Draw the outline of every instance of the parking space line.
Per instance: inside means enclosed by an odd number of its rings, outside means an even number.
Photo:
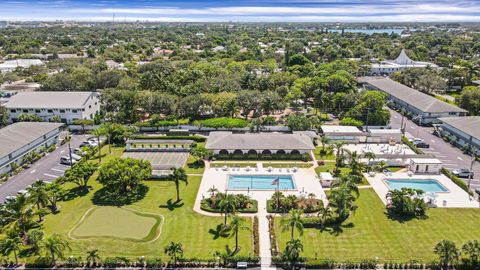
[[[32,174],[36,172],[36,169],[34,169],[29,172]]]
[[[58,178],[59,176],[54,175],[50,174],[44,173],[44,175],[49,177]]]
[[[457,159],[462,160],[464,160],[462,158],[458,156]]]
[[[66,170],[55,169],[57,168],[52,168],[50,169],[55,171],[64,173],[65,171]]]

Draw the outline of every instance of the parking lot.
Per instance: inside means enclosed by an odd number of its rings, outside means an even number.
[[[444,141],[440,138],[433,135],[433,127],[422,127],[417,125],[405,117],[403,121],[406,123],[406,135],[409,134],[414,137],[420,138],[430,145],[430,147],[422,150],[423,152],[434,155],[438,159],[442,161],[444,167],[450,170],[455,169],[469,169],[472,159],[472,157],[463,153],[460,149]],[[475,176],[471,183],[471,188],[474,189],[480,188],[480,163],[475,162],[473,169]],[[398,112],[391,110],[391,117],[390,121],[393,128],[400,128],[402,117]],[[466,183],[469,179],[464,178]]]
[[[40,179],[47,181],[51,181],[63,175],[64,173],[69,167],[68,165],[63,165],[59,163],[61,157],[69,154],[69,145],[68,143],[59,147],[54,151],[48,154],[33,164],[27,169],[24,170],[17,175],[12,177],[0,186],[0,202],[5,201],[6,197],[9,196],[16,195],[19,190],[24,190],[29,185]],[[78,147],[86,139],[92,135],[72,135],[70,143],[72,150]]]

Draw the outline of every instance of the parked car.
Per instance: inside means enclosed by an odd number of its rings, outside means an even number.
[[[420,142],[424,142],[424,140],[420,138],[415,138],[416,137],[412,138],[407,139],[412,143],[414,144]]]
[[[87,147],[94,148],[99,145],[97,144],[99,143],[92,141],[87,141],[89,140],[82,142],[80,145],[80,147],[85,147],[85,146]]]
[[[72,159],[74,159],[78,161],[83,158],[81,157],[83,156],[78,155],[74,153],[71,153]]]
[[[413,143],[416,147],[421,148],[429,148],[429,144],[424,142],[416,142],[418,143]]]
[[[60,159],[60,164],[68,165],[72,165],[78,162],[78,160],[72,158],[71,161],[69,156],[62,156]]]
[[[469,170],[470,169],[454,169],[456,170],[452,170],[452,174],[453,174],[458,177],[465,178],[469,178],[474,176],[474,172]]]
[[[28,191],[26,190],[19,190],[17,193],[20,195],[28,195]]]
[[[73,154],[74,153],[77,155],[81,156],[85,156],[87,153],[81,149],[80,148],[76,148],[73,150]]]

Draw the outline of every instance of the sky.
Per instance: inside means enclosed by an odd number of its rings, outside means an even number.
[[[42,20],[46,21],[61,20],[94,21],[112,21],[114,13],[117,21],[185,22],[355,22],[480,22],[480,0],[372,0],[368,1],[364,0],[209,0],[194,1],[190,0],[169,0],[165,1],[143,0],[102,0],[98,1],[88,0],[0,0],[0,20],[17,20],[21,21]]]

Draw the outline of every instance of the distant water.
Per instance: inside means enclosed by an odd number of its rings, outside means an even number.
[[[383,34],[382,33],[392,34],[390,33],[400,34],[407,29],[346,29],[343,31],[347,32],[356,33],[364,33],[369,35],[377,33]],[[342,31],[342,29],[328,29],[329,32],[336,32],[341,33]],[[410,31],[415,31],[414,29],[410,29]]]

